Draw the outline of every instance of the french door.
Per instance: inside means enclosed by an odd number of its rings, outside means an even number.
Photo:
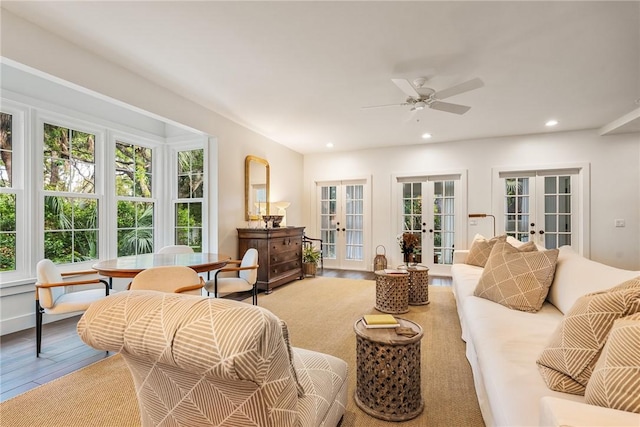
[[[584,195],[581,189],[579,169],[567,169],[565,170],[502,172],[499,175],[500,194],[502,199],[500,209],[502,221],[498,221],[498,226],[502,225],[502,232],[512,236],[522,241],[532,241],[541,246],[551,249],[566,245],[572,246],[577,252],[582,252],[584,235],[583,231],[583,217],[580,213]]]
[[[419,246],[414,256],[414,262],[433,268],[439,272],[445,272],[448,266],[452,263],[456,240],[460,238],[458,231],[463,229],[461,204],[462,200],[460,186],[461,180],[459,174],[449,176],[433,176],[397,178],[401,196],[401,205],[399,216],[401,223],[399,236],[406,231],[418,237]]]
[[[320,235],[323,242],[323,248],[324,266],[330,268],[364,270],[368,267],[366,261],[368,255],[369,239],[366,227],[369,221],[368,208],[368,186],[366,180],[326,182],[317,184],[317,213]]]

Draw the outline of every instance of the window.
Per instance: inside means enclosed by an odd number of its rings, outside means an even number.
[[[95,135],[61,126],[43,123],[43,151],[44,229],[44,256],[56,263],[74,263],[98,258],[98,230],[99,226],[98,215],[98,200],[95,194]]]
[[[397,228],[393,228],[396,240],[405,232],[413,234],[418,240],[418,245],[413,254],[413,260],[408,262],[416,262],[432,268],[432,272],[440,274],[448,274],[453,260],[453,253],[457,243],[464,239],[464,234],[458,231],[464,227],[466,217],[462,214],[465,210],[466,171],[437,174],[427,173],[423,175],[399,176],[392,177],[392,197],[397,201],[392,208],[392,216],[397,219]],[[402,257],[399,245],[395,255]]]
[[[17,220],[16,194],[14,190],[12,165],[13,155],[13,115],[1,111],[0,116],[0,188],[0,230],[0,271],[12,271],[16,269],[16,236]]]
[[[118,141],[115,145],[115,180],[117,204],[117,255],[122,256],[149,253],[154,252],[154,202],[152,198],[152,149]]]
[[[202,252],[202,212],[204,188],[204,149],[199,149],[185,151],[179,151],[177,157],[177,199],[175,203],[175,244],[188,245],[196,252]]]
[[[494,173],[494,192],[502,196],[493,200],[494,211],[502,213],[502,220],[498,215],[496,223],[498,233],[503,232],[522,241],[531,241],[548,249],[557,248],[566,245],[572,246],[575,251],[582,254],[588,254],[588,239],[589,231],[587,218],[589,194],[588,188],[589,176],[588,164],[568,165],[562,167],[538,168],[534,170],[524,169],[520,170],[496,169]]]

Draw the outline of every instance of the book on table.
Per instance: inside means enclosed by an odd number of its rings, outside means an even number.
[[[366,328],[395,328],[401,326],[396,319],[392,315],[388,314],[369,314],[363,316],[363,323]]]
[[[406,270],[396,269],[385,269],[383,270],[385,274],[406,274],[407,272]]]

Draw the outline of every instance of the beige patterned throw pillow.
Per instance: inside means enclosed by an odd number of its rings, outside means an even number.
[[[543,251],[538,251],[533,243],[516,248],[506,242],[506,236],[500,236],[494,246],[473,295],[499,303],[509,308],[527,312],[536,312],[540,310],[553,280],[558,253],[558,249]]]
[[[550,389],[563,392],[581,395],[585,394],[585,389],[610,331],[615,320],[633,314],[640,312],[640,277],[627,281],[609,290],[588,294],[580,297],[564,317],[552,336],[548,345],[543,351],[536,362],[542,377]]]
[[[585,390],[585,402],[591,404],[631,412],[640,413],[640,313],[631,316],[625,317],[615,321],[601,355],[596,364]]]
[[[484,267],[489,257],[494,245],[498,240],[498,236],[491,239],[486,239],[483,235],[476,234],[473,241],[468,254],[465,261],[466,264],[482,267]]]

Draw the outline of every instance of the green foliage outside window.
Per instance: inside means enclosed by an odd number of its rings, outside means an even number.
[[[204,150],[200,149],[184,151],[178,152],[178,174],[177,178],[178,192],[178,198],[183,200],[175,204],[175,244],[191,246],[195,252],[202,252],[202,202],[198,201],[183,201],[186,199],[201,199],[204,195],[203,187],[204,179]]]
[[[10,193],[0,193],[0,271],[11,271],[16,269],[16,194]],[[0,113],[0,188],[12,189],[13,185],[12,163],[13,157],[12,130],[13,118],[11,114],[5,113]]]
[[[117,207],[118,216],[117,225],[118,256],[123,256],[150,253],[154,252],[154,203],[150,201],[128,200],[119,200]],[[122,142],[117,142],[115,148],[116,195],[125,198],[152,198],[152,149]]]
[[[56,263],[74,263],[98,258],[98,201],[94,198],[49,194],[44,196],[44,256]],[[85,194],[93,194],[95,190],[95,135],[60,126],[45,123],[43,128],[44,180],[44,190],[49,192]]]
[[[98,202],[94,199],[74,197],[50,196],[45,196],[44,203],[45,207],[44,212],[45,217],[44,250],[45,258],[49,258],[55,263],[74,263],[98,258]]]
[[[15,270],[16,266],[16,196],[13,194],[0,194],[0,271],[8,271]]]

